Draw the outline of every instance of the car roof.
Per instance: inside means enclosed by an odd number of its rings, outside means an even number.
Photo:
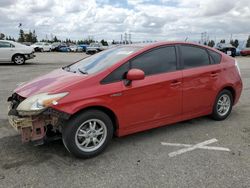
[[[146,43],[140,43],[125,45],[121,45],[121,47],[127,47],[125,46],[132,47],[138,47],[143,49],[144,50],[153,48],[162,46],[167,45],[173,45],[182,44],[193,45],[199,47],[210,49],[214,51],[215,51],[219,52],[214,48],[210,48],[212,47],[207,46],[192,42],[178,41],[164,41],[162,42]]]

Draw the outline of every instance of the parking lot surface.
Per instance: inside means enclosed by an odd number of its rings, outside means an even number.
[[[224,121],[214,121],[206,117],[199,118],[131,135],[121,138],[114,138],[110,145],[104,153],[94,158],[86,160],[80,160],[73,157],[67,152],[61,141],[52,142],[42,146],[36,147],[31,144],[22,144],[19,136],[9,125],[7,119],[7,104],[6,100],[18,83],[27,81],[85,57],[85,53],[37,53],[35,59],[27,61],[27,65],[19,66],[8,64],[0,64],[0,163],[0,187],[106,187],[211,187],[215,188],[230,187],[250,187],[250,57],[237,57],[240,66],[244,87],[240,101],[234,108],[229,118]],[[175,152],[186,148],[188,151],[181,153]]]

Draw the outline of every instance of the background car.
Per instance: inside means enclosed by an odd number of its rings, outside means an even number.
[[[57,51],[60,52],[70,52],[71,51],[70,47],[66,46],[63,46],[59,47]]]
[[[30,46],[33,47],[35,51],[41,51],[39,52],[47,51],[47,52],[52,50],[52,45],[46,42],[38,42]]]
[[[221,51],[226,54],[230,56],[235,57],[236,55],[236,48],[230,44],[220,43],[219,42],[215,48],[220,51]]]
[[[88,54],[94,54],[103,50],[107,48],[105,47],[100,43],[92,43],[87,47],[86,52]]]
[[[250,48],[245,48],[240,51],[240,52],[242,56],[245,56],[250,55]]]
[[[18,65],[24,64],[26,60],[31,59],[35,57],[33,48],[16,42],[4,40],[0,40],[0,62],[13,62]]]
[[[82,48],[83,52],[86,52],[87,48],[89,45],[85,44],[79,44],[78,46]]]

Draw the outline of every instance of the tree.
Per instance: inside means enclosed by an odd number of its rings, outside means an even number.
[[[103,38],[100,42],[101,42],[103,46],[108,46],[107,40],[106,42]]]
[[[219,42],[221,43],[225,43],[225,39],[223,39]]]
[[[25,42],[25,40],[24,31],[21,29],[20,28],[19,35],[18,42]]]
[[[214,47],[215,43],[212,39],[211,41],[208,42],[208,46],[213,47]]]
[[[231,40],[230,43],[231,45],[237,48],[239,46],[239,42],[236,38],[235,40]]]
[[[35,30],[33,30],[32,35],[32,43],[36,43],[37,41],[37,36]]]
[[[250,47],[250,34],[247,41],[246,47]]]
[[[5,35],[2,33],[0,33],[0,40],[3,39],[4,39]]]

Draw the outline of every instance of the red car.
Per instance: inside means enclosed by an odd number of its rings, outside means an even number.
[[[223,120],[228,117],[232,110],[232,106],[238,102],[242,89],[242,83],[238,66],[236,60],[221,52],[211,48],[191,43],[177,42],[164,42],[147,45],[128,45],[112,48],[60,69],[55,70],[50,73],[18,87],[8,100],[10,103],[9,120],[13,127],[21,132],[23,142],[33,141],[37,144],[42,144],[46,138],[51,138],[61,136],[64,144],[68,151],[77,157],[86,158],[95,156],[104,150],[114,135],[119,137],[130,134],[202,116],[210,115],[214,120]]]
[[[246,49],[242,49],[240,52],[241,55],[244,56],[250,55],[250,48],[244,48]]]

